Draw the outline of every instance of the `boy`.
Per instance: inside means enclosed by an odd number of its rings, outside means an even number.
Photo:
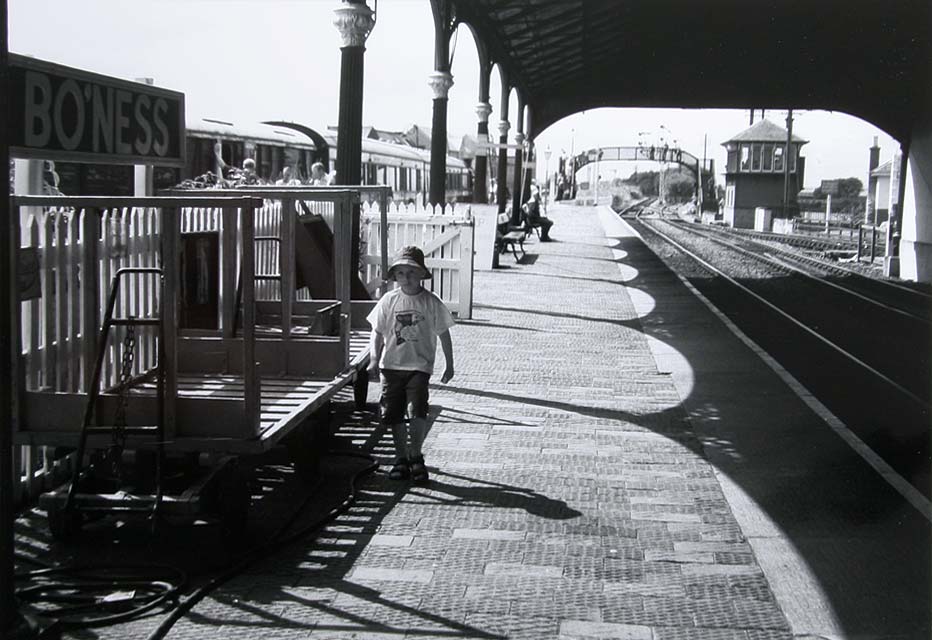
[[[416,245],[403,248],[388,270],[388,278],[396,281],[399,287],[384,294],[367,318],[372,327],[369,348],[370,357],[369,372],[373,377],[381,371],[381,385],[380,414],[381,424],[390,426],[396,455],[395,463],[389,474],[390,479],[401,480],[409,478],[418,483],[428,482],[429,475],[423,459],[422,445],[427,433],[428,401],[428,384],[433,368],[438,337],[447,363],[440,382],[447,383],[454,375],[452,344],[449,329],[454,323],[452,316],[442,301],[433,293],[423,288],[421,281],[433,277],[425,266],[423,253]],[[405,408],[411,420],[407,429],[405,423]]]

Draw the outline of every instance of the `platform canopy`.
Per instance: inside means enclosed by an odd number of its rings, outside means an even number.
[[[533,112],[532,135],[569,114],[598,107],[785,108],[840,110],[870,121],[901,140],[908,137],[912,121],[932,104],[932,1],[919,0],[433,0],[452,3],[458,21],[471,25],[494,61],[508,70],[510,83],[519,88]]]

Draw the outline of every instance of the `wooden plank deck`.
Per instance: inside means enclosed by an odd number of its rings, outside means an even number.
[[[179,435],[166,445],[168,449],[208,451],[230,453],[258,453],[269,449],[355,379],[357,373],[368,365],[369,358],[368,347],[369,331],[353,329],[350,335],[350,364],[344,371],[329,379],[315,379],[292,377],[263,377],[260,382],[260,426],[257,433],[248,437],[237,437],[231,426],[226,435]],[[177,397],[196,404],[199,399],[205,402],[205,410],[189,414],[197,420],[226,420],[222,412],[233,410],[233,405],[222,408],[223,401],[242,401],[244,397],[244,381],[242,375],[210,375],[180,374],[178,378]],[[86,401],[86,396],[78,394],[32,393],[38,403],[45,407],[44,413],[60,416],[40,431],[20,431],[15,434],[21,444],[49,444],[57,446],[73,446],[80,431],[78,424],[71,419],[67,431],[61,423],[69,413],[80,416],[80,409]],[[151,402],[157,395],[156,380],[146,379],[128,390],[129,406],[133,407],[132,398],[148,398]],[[222,434],[224,429],[216,429],[215,434]],[[55,407],[68,409],[59,412]]]
[[[351,330],[350,335],[350,366],[348,370],[328,380],[278,376],[261,378],[259,439],[277,441],[324,404],[345,386],[353,381],[356,372],[368,365],[368,345],[370,330]],[[201,375],[181,374],[178,379],[178,396],[184,398],[240,399],[245,396],[243,376],[229,375]],[[130,396],[154,396],[157,392],[155,380],[147,380],[130,390]]]

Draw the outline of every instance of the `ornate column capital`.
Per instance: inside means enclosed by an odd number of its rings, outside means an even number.
[[[477,116],[479,122],[488,122],[488,118],[492,111],[492,105],[488,102],[478,102],[475,108],[475,112]]]
[[[435,71],[428,75],[428,83],[433,93],[434,99],[447,99],[449,90],[454,85],[453,76],[449,72],[439,71]]]
[[[498,129],[500,136],[506,136],[510,129],[510,125],[509,121],[505,120],[501,120],[498,124]]]
[[[334,10],[335,17],[333,23],[340,33],[342,40],[342,47],[364,47],[367,38],[375,24],[374,15],[371,9],[364,3],[352,3],[345,2]]]
[[[519,131],[515,133],[515,143],[519,145],[523,144],[526,138],[525,134],[523,132]]]

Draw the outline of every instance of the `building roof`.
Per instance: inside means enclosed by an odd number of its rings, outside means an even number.
[[[722,143],[723,145],[733,142],[785,142],[787,137],[787,130],[765,118],[760,120],[730,139]],[[808,141],[801,138],[795,134],[791,137],[793,142],[805,145]]]
[[[849,0],[820,0],[816,2],[748,2],[744,0],[651,0],[449,0],[430,4],[445,11],[445,24],[471,26],[484,64],[495,64],[505,71],[509,84],[519,92],[533,117],[528,132],[533,138],[554,123],[571,114],[602,107],[744,108],[758,107],[838,110],[872,122],[897,139],[908,139],[915,120],[928,113],[932,104],[932,39],[932,4],[927,0],[898,0],[894,2],[853,2]],[[839,68],[856,70],[856,81],[848,74],[838,72]]]
[[[432,128],[416,124],[412,124],[404,133],[407,143],[419,148],[430,149],[432,137]],[[448,132],[447,139],[447,146],[448,152],[456,154],[460,153],[461,149],[462,141],[457,139],[455,134]]]
[[[365,137],[379,140],[396,144],[409,144],[403,131],[390,131],[378,129],[374,127],[368,127],[368,133],[364,131]]]

